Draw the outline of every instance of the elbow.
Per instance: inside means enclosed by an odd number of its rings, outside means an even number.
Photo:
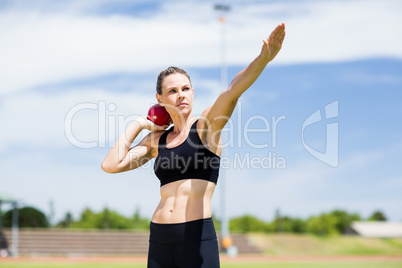
[[[236,96],[231,99],[231,104],[232,104],[236,105],[240,97],[241,96]]]
[[[101,165],[102,170],[105,171],[105,172],[110,174],[117,173],[116,169],[114,168],[113,167],[113,166],[109,164],[104,161],[103,161]]]
[[[226,96],[225,98],[232,104],[236,104],[241,96],[243,92],[239,92],[233,89],[229,86],[229,88],[225,90],[225,91],[221,94]]]

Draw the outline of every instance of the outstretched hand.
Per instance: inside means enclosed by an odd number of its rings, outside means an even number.
[[[269,39],[263,40],[264,43],[262,48],[261,55],[263,57],[269,61],[272,61],[279,52],[282,46],[283,41],[285,37],[285,23],[281,23],[274,29],[268,38]]]

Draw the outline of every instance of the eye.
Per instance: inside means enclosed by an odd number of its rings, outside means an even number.
[[[182,90],[189,90],[191,88],[188,87],[186,87]]]
[[[172,89],[168,92],[171,93],[175,93],[177,91],[174,89]]]

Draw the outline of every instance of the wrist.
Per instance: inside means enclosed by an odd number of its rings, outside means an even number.
[[[134,120],[134,124],[141,127],[142,131],[143,129],[147,129],[149,128],[149,124],[148,124],[149,122],[147,118],[143,116],[141,116],[139,117]]]
[[[257,58],[259,62],[261,65],[265,65],[269,63],[272,60],[269,57],[268,53],[267,53],[263,51],[262,51],[258,57]]]

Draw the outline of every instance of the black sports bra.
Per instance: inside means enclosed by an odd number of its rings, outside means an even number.
[[[213,182],[217,184],[219,174],[220,162],[220,157],[212,152],[204,146],[197,132],[196,126],[198,121],[197,119],[191,127],[189,134],[185,141],[181,144],[173,148],[166,148],[166,140],[168,133],[174,128],[172,127],[166,131],[161,135],[159,140],[158,155],[154,164],[154,172],[159,179],[162,186],[172,182],[184,179],[200,179]]]

